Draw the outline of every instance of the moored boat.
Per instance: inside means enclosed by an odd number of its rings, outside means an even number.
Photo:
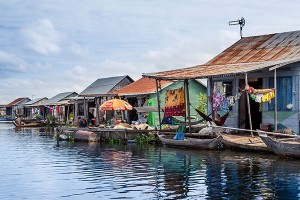
[[[15,118],[1,117],[0,116],[0,121],[7,122],[14,121],[15,119]]]
[[[189,148],[206,149],[217,149],[221,144],[221,137],[217,136],[218,137],[210,138],[200,139],[192,137],[185,137],[185,138],[181,140],[176,140],[172,138],[174,137],[170,135],[158,134],[157,134],[159,138],[162,143],[168,146],[173,146],[185,148]]]
[[[287,157],[295,157],[300,158],[300,143],[299,138],[278,139],[272,138],[265,134],[261,134],[261,132],[259,135],[263,142],[276,154],[280,156]]]
[[[236,149],[248,151],[262,152],[271,152],[271,149],[263,142],[261,138],[257,136],[253,136],[237,135],[222,133],[220,133],[220,134],[222,138],[222,142],[227,148],[232,149]]]
[[[43,127],[44,125],[45,124],[35,122],[26,124],[25,123],[21,124],[23,123],[19,124],[14,121],[12,123],[17,127]]]

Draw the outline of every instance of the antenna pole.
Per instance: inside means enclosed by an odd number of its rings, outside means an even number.
[[[243,36],[242,35],[242,29],[245,25],[245,20],[242,16],[242,18],[235,21],[230,21],[229,23],[230,27],[232,25],[240,25],[240,32],[241,40]]]

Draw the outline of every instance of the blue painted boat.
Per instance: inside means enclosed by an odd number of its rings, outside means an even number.
[[[16,119],[14,118],[10,118],[0,117],[0,121],[14,121]]]

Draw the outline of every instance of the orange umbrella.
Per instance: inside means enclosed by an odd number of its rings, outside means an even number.
[[[127,102],[123,100],[119,99],[113,99],[106,101],[100,106],[100,110],[131,110],[133,109],[131,105]]]

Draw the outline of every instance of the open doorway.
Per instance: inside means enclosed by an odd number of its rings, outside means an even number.
[[[243,92],[241,97],[239,101],[239,128],[250,129],[249,117],[248,112],[248,108],[246,92]],[[256,102],[250,98],[249,99],[250,103],[250,107],[252,124],[252,129],[255,130],[260,128],[260,124],[262,123],[262,116],[261,107],[260,103]],[[248,81],[249,86],[254,88],[257,89],[262,89],[262,78],[249,78]],[[239,87],[242,89],[246,88],[245,87],[245,80],[241,79],[240,79],[239,83]]]

